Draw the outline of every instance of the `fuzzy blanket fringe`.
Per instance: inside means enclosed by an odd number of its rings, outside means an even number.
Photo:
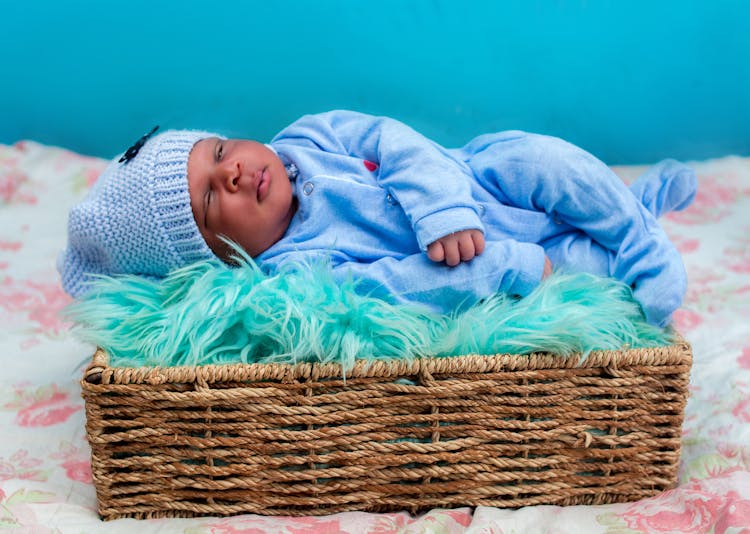
[[[78,338],[104,348],[110,355],[110,365],[122,367],[169,366],[266,362],[271,363],[334,362],[349,370],[356,360],[386,360],[451,355],[548,352],[560,355],[586,355],[593,350],[663,346],[673,341],[670,333],[647,324],[629,288],[618,281],[585,274],[554,274],[523,300],[498,294],[459,313],[441,316],[419,306],[396,304],[356,293],[356,279],[337,284],[328,268],[320,264],[288,269],[272,277],[265,274],[246,256],[236,268],[205,261],[177,270],[159,282],[133,276],[99,279],[85,298],[67,307],[64,314],[73,322]]]

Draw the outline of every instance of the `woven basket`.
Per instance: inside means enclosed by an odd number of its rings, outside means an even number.
[[[692,356],[690,345],[682,341],[665,348],[594,352],[582,363],[548,354],[473,356],[359,364],[342,379],[340,366],[332,364],[264,364],[169,368],[111,368],[105,353],[98,350],[81,383],[86,405],[87,429],[100,514],[105,519],[239,514],[316,515],[355,510],[372,511],[419,510],[465,506],[516,507],[541,504],[596,504],[639,500],[674,486],[679,462],[681,428]]]

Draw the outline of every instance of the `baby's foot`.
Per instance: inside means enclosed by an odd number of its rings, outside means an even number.
[[[631,191],[652,214],[657,217],[671,211],[678,211],[684,209],[690,205],[694,199],[697,189],[697,181],[694,171],[689,167],[675,160],[664,160],[649,169],[631,185]]]

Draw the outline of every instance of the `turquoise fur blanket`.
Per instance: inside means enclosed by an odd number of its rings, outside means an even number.
[[[356,279],[337,284],[325,265],[290,269],[271,277],[265,274],[247,257],[235,268],[204,261],[175,271],[159,283],[138,277],[101,278],[86,297],[65,309],[79,337],[108,351],[112,366],[172,366],[263,362],[286,363],[309,362],[337,362],[347,370],[358,360],[408,359],[429,356],[450,356],[464,354],[529,353],[543,351],[563,355],[587,355],[591,350],[668,345],[672,334],[647,324],[628,287],[620,282],[584,274],[554,274],[523,300],[498,294],[462,312],[449,315],[437,315],[422,307],[391,303],[356,293]]]

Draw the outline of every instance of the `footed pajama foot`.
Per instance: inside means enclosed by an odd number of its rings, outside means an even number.
[[[674,160],[664,160],[649,169],[631,185],[631,190],[641,202],[655,217],[659,217],[671,211],[678,211],[686,208],[693,202],[697,189],[697,181],[695,173],[690,167]]]

